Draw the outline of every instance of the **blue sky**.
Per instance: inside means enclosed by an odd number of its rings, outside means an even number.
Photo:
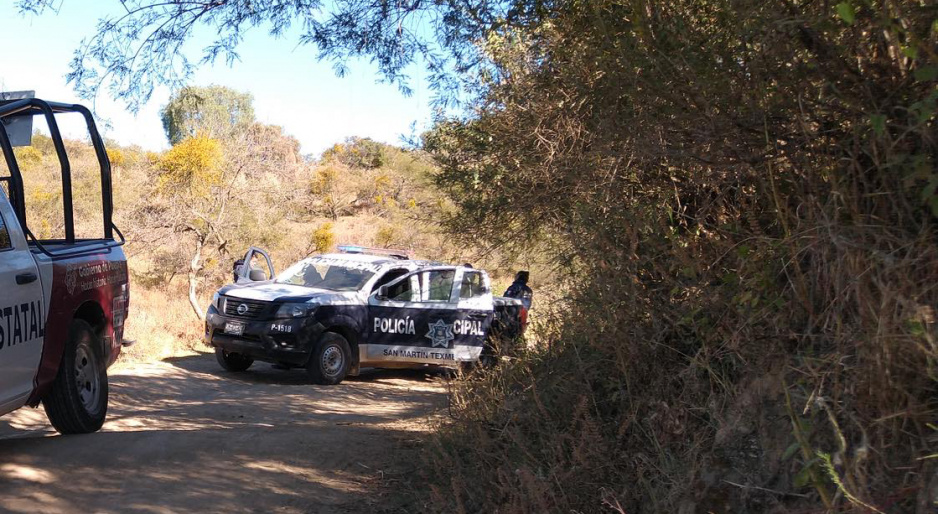
[[[401,134],[410,135],[415,122],[418,131],[427,127],[431,117],[430,96],[420,68],[412,70],[410,84],[415,94],[405,98],[393,84],[377,84],[376,68],[366,61],[353,61],[345,78],[336,77],[329,63],[316,61],[314,47],[296,45],[297,39],[289,34],[276,40],[261,28],[248,33],[239,50],[240,60],[229,67],[221,59],[215,65],[203,65],[190,80],[191,85],[217,84],[253,93],[256,117],[261,122],[283,126],[286,132],[299,140],[304,153],[316,154],[349,136],[367,137],[393,144],[399,143]],[[97,19],[107,10],[121,9],[118,0],[96,0],[92,9],[88,0],[64,0],[59,13],[48,12],[40,16],[19,14],[12,2],[2,2],[0,18],[4,20],[4,30],[0,32],[0,47],[5,49],[0,64],[0,91],[35,90],[38,97],[55,101],[80,102],[64,78],[72,55],[82,38],[92,35]],[[166,88],[159,88],[148,103],[135,116],[127,112],[123,104],[113,101],[104,90],[95,104],[100,126],[106,120],[109,126],[101,128],[105,136],[125,145],[134,144],[153,151],[167,148],[168,144],[159,119],[159,109],[167,103],[171,92]],[[66,133],[79,134],[78,124],[63,127]],[[196,41],[192,48],[201,48],[206,41]],[[191,60],[198,61],[200,54],[189,54]]]

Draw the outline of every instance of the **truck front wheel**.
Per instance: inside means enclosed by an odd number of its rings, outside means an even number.
[[[108,401],[108,381],[106,371],[106,364],[100,339],[88,323],[82,320],[73,320],[69,328],[68,338],[55,380],[51,390],[43,399],[43,405],[49,419],[54,428],[63,434],[90,433],[100,429],[106,417]]]
[[[311,381],[316,384],[325,385],[335,385],[339,383],[346,377],[351,365],[351,352],[347,340],[342,336],[333,332],[325,332],[313,351],[307,366],[307,372]]]
[[[216,348],[215,351],[216,358],[218,362],[225,370],[233,372],[241,372],[246,370],[254,363],[253,359],[238,353],[228,352],[220,348]]]

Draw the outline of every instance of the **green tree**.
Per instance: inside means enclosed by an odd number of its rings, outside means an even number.
[[[276,220],[282,219],[284,190],[282,177],[289,181],[298,171],[295,140],[282,134],[279,128],[254,123],[243,130],[231,134],[227,140],[219,140],[203,136],[190,137],[182,140],[158,158],[156,164],[159,174],[152,183],[154,201],[138,207],[147,219],[142,225],[165,227],[166,231],[153,230],[154,234],[143,234],[144,239],[156,239],[169,243],[176,252],[186,248],[188,264],[189,300],[195,314],[201,318],[205,312],[199,302],[200,286],[206,280],[224,279],[229,269],[225,264],[233,259],[227,249],[269,244],[277,239]]]
[[[198,286],[203,264],[203,251],[207,243],[213,240],[220,245],[224,243],[224,230],[228,216],[227,207],[231,197],[233,177],[225,177],[221,146],[219,141],[202,136],[182,140],[163,155],[158,162],[159,174],[156,191],[164,202],[163,217],[173,227],[173,232],[192,234],[193,244],[188,272],[189,300],[195,314],[201,319],[204,315],[198,300]]]
[[[161,113],[162,122],[168,139],[174,145],[187,138],[201,135],[220,140],[230,139],[234,134],[245,130],[254,122],[253,97],[248,93],[242,93],[226,87],[213,85],[205,87],[193,86],[186,86],[173,95]]]
[[[345,75],[349,58],[364,57],[372,60],[385,80],[396,84],[407,95],[411,91],[405,70],[419,63],[425,65],[430,87],[442,94],[437,97],[445,103],[459,98],[456,93],[460,78],[469,76],[482,65],[477,43],[486,39],[489,33],[515,25],[525,26],[546,10],[537,3],[526,0],[479,4],[462,0],[442,2],[373,2],[369,0],[344,0],[333,2],[318,0],[260,0],[169,2],[158,0],[128,0],[120,13],[100,19],[97,33],[84,40],[74,53],[68,78],[82,98],[92,99],[103,86],[135,111],[150,97],[156,85],[162,84],[174,89],[184,86],[195,68],[194,62],[211,63],[221,58],[230,64],[238,60],[237,48],[249,31],[265,26],[272,36],[280,36],[298,25],[298,44],[315,46],[317,57],[332,62],[338,75]],[[17,0],[21,12],[34,14],[57,9],[59,0]],[[187,44],[200,29],[217,35],[198,56],[186,55]]]
[[[313,232],[308,249],[307,254],[318,253],[325,253],[329,251],[334,247],[335,243],[334,224],[331,222],[325,222],[318,226]]]
[[[385,154],[387,145],[377,142],[369,138],[350,137],[346,139],[344,143],[337,143],[323,152],[321,161],[328,162],[337,162],[349,167],[370,169],[381,167],[385,162]]]
[[[176,192],[183,190],[188,195],[194,198],[205,198],[211,195],[211,188],[219,184],[222,174],[221,166],[223,158],[221,146],[218,140],[203,136],[198,136],[185,139],[174,146],[160,158],[158,166],[161,171],[158,188],[160,192]]]

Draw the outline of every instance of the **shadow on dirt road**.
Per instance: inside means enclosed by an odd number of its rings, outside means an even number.
[[[111,399],[108,420],[100,433],[77,436],[59,436],[50,429],[41,409],[23,409],[0,418],[0,512],[137,512],[141,513],[208,512],[344,513],[355,512],[392,512],[406,509],[390,491],[419,465],[414,454],[428,427],[428,418],[445,405],[445,388],[439,376],[412,371],[374,371],[331,388],[307,384],[303,370],[280,371],[260,362],[241,375],[221,371],[210,354],[126,367],[110,374]]]

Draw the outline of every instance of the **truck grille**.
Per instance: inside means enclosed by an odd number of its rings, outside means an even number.
[[[228,297],[225,298],[224,315],[244,319],[255,319],[261,317],[266,311],[269,304],[265,302]]]

